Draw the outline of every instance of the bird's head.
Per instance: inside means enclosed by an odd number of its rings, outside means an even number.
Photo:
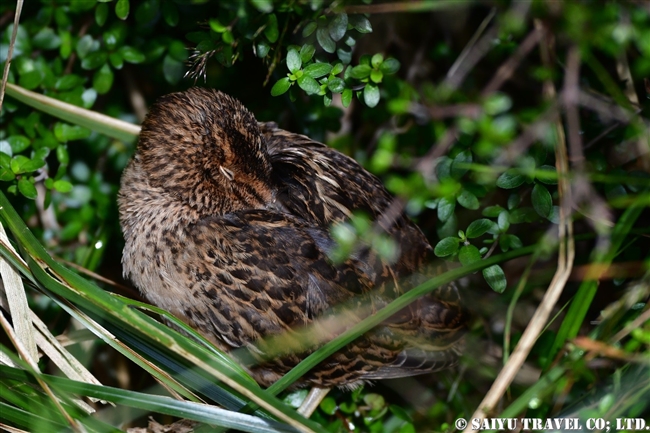
[[[201,213],[221,214],[240,209],[263,207],[272,200],[271,167],[267,154],[266,147],[255,118],[239,101],[219,91],[194,87],[186,91],[167,95],[159,99],[151,108],[142,126],[136,159],[144,170],[152,186],[161,187],[177,198]]]

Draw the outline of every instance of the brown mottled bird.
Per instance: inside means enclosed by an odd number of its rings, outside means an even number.
[[[123,255],[124,272],[151,302],[177,316],[225,351],[246,347],[259,362],[245,366],[260,384],[269,386],[319,346],[315,345],[298,352],[269,359],[263,355],[270,346],[260,343],[262,338],[282,334],[287,341],[297,337],[297,329],[338,316],[341,306],[366,306],[356,313],[361,320],[428,277],[432,249],[420,230],[404,214],[378,222],[393,199],[379,180],[352,159],[305,136],[278,129],[274,124],[259,122],[239,101],[219,91],[194,88],[165,96],[154,104],[143,124],[137,152],[123,174],[119,196],[120,218],[126,242]],[[354,341],[306,374],[299,385],[353,387],[365,381],[414,375],[447,367],[456,361],[466,319],[454,286],[447,286],[415,302],[372,331]],[[397,246],[398,253],[394,261],[384,258],[367,245],[360,245],[344,262],[330,260],[336,244],[330,233],[331,225],[348,220],[354,212],[366,213]]]

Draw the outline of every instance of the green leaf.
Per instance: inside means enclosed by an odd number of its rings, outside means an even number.
[[[333,397],[327,396],[322,401],[319,406],[320,409],[325,413],[329,415],[334,415],[336,412],[338,408],[336,401]]]
[[[379,68],[383,73],[387,75],[391,75],[395,73],[399,70],[400,66],[400,62],[397,60],[393,58],[388,58],[381,64]]]
[[[483,276],[488,284],[495,292],[500,293],[504,292],[507,286],[507,281],[503,269],[498,265],[493,265],[482,270]]]
[[[382,54],[378,53],[374,55],[373,55],[371,59],[371,65],[373,68],[377,68],[381,65],[384,60],[384,58]]]
[[[69,164],[69,154],[67,150],[67,146],[65,145],[58,145],[56,149],[56,153],[57,159],[62,165],[66,165]]]
[[[264,40],[260,40],[255,46],[255,53],[258,58],[263,58],[267,56],[270,50],[270,46],[268,42]]]
[[[81,59],[85,58],[95,47],[99,45],[90,35],[85,35],[81,37],[77,43],[76,48],[77,53]]]
[[[286,63],[287,61],[287,66],[291,73],[296,73],[301,68],[302,62],[299,53],[294,49],[290,49],[287,54]]]
[[[11,181],[15,179],[15,175],[12,170],[10,166],[6,166],[2,165],[4,166],[0,166],[0,181]]]
[[[22,195],[29,199],[35,199],[37,196],[37,191],[33,183],[31,183],[27,178],[23,177],[18,180],[18,189]]]
[[[454,213],[456,201],[445,197],[441,197],[438,203],[437,215],[439,220],[443,222],[448,220]]]
[[[129,0],[118,0],[116,4],[115,9],[116,15],[119,19],[124,20],[128,17],[130,8]]]
[[[463,266],[469,265],[476,262],[481,261],[481,256],[478,248],[473,245],[464,245],[460,248],[458,256],[459,260]]]
[[[43,79],[43,76],[40,70],[33,70],[20,75],[19,81],[19,85],[24,88],[30,90],[36,89],[41,83]]]
[[[468,170],[468,165],[472,163],[473,160],[471,151],[465,150],[455,156],[452,163],[450,168],[450,172],[451,176],[455,179],[460,179]]]
[[[78,75],[72,74],[67,74],[57,79],[54,85],[55,90],[63,91],[70,90],[78,86],[82,85],[85,79]]]
[[[229,44],[229,45],[234,43],[234,36],[233,34],[229,29],[221,34],[222,39],[225,44]]]
[[[536,173],[536,179],[546,184],[555,185],[558,183],[557,178],[557,172],[555,167],[548,165],[544,165],[539,167]]]
[[[381,71],[374,69],[373,69],[370,74],[370,79],[375,83],[381,83],[383,79],[383,74]]]
[[[96,72],[93,77],[93,87],[97,92],[99,94],[104,94],[108,92],[111,88],[113,83],[114,76],[112,71],[108,64],[106,64]]]
[[[110,65],[114,68],[118,70],[122,69],[124,62],[123,58],[119,52],[111,52],[108,57]]]
[[[500,175],[496,182],[497,186],[504,189],[512,189],[520,186],[526,181],[526,177],[518,172],[518,170],[514,169],[509,169]]]
[[[316,34],[317,40],[321,46],[325,51],[329,53],[333,53],[336,49],[336,45],[330,36],[328,29],[323,27],[317,29]]]
[[[439,159],[435,169],[437,178],[441,181],[445,179],[449,179],[451,176],[451,166],[453,161],[447,156],[444,156]]]
[[[437,243],[434,249],[434,254],[438,257],[446,257],[454,254],[458,252],[459,247],[460,243],[460,239],[456,237],[446,237]]]
[[[27,173],[35,171],[39,169],[45,165],[45,161],[38,159],[31,159],[26,157],[22,155],[17,155],[12,158],[10,165],[12,172],[15,174],[20,174]]]
[[[217,51],[216,58],[219,63],[226,67],[232,66],[233,56],[232,46],[228,45],[222,46],[221,51]]]
[[[302,63],[305,64],[310,60],[311,60],[315,52],[315,47],[311,44],[304,44],[301,48],[299,53]]]
[[[312,78],[319,78],[330,73],[332,66],[328,63],[312,63],[303,69],[304,74]]]
[[[76,140],[86,138],[90,135],[91,131],[88,129],[80,126],[74,125],[70,125],[65,123],[57,122],[54,127],[54,132],[56,139],[60,142],[64,142]]]
[[[177,8],[174,2],[170,1],[162,1],[162,11],[163,17],[165,21],[170,27],[174,27],[178,24],[179,20],[179,13]]]
[[[342,63],[347,65],[351,62],[352,56],[352,51],[350,50],[346,50],[342,48],[340,48],[336,50],[337,54],[337,56]]]
[[[348,16],[349,23],[350,23],[354,29],[360,33],[368,33],[372,32],[372,27],[368,19],[365,16],[358,14]]]
[[[474,194],[467,190],[463,189],[457,198],[458,203],[464,207],[471,210],[475,210],[479,208],[480,204],[478,198]]]
[[[327,84],[329,90],[334,93],[341,93],[344,91],[345,87],[345,81],[340,78],[337,77],[330,79]]]
[[[188,57],[188,52],[184,44],[181,41],[175,40],[169,44],[169,55],[175,60],[181,62],[185,62]]]
[[[16,154],[22,152],[30,146],[31,142],[29,138],[25,136],[21,135],[14,135],[7,138],[6,140],[11,148],[12,154]]]
[[[521,202],[521,197],[519,194],[513,193],[508,197],[507,206],[509,210],[512,210],[519,206]]]
[[[144,54],[137,49],[129,46],[123,46],[118,50],[124,60],[125,61],[130,63],[137,64],[144,62],[146,58]],[[186,59],[182,59],[183,62]]]
[[[328,27],[329,34],[333,41],[338,41],[343,38],[347,30],[348,21],[348,17],[346,13],[340,13],[334,17],[334,19],[329,22]]]
[[[505,94],[496,92],[488,96],[483,105],[486,114],[493,116],[500,114],[509,110],[512,106],[512,100]]]
[[[331,72],[331,75],[336,75],[340,74],[343,70],[344,69],[344,65],[340,62],[335,64]]]
[[[105,23],[107,19],[109,11],[108,5],[105,3],[101,3],[99,4],[98,4],[95,10],[95,20],[98,26],[102,27]]]
[[[520,208],[517,208],[511,211],[510,214],[509,220],[511,224],[517,224],[526,222],[528,223],[538,221],[538,216],[536,212],[533,208],[529,207],[524,207]]]
[[[251,0],[251,2],[255,8],[259,11],[263,13],[269,13],[273,11],[273,4],[272,0]]]
[[[228,27],[222,24],[221,23],[217,18],[213,18],[209,20],[209,22],[210,28],[215,32],[220,34],[228,30]]]
[[[106,63],[108,57],[106,52],[102,51],[99,51],[90,53],[82,60],[81,65],[82,68],[88,70],[96,69]]]
[[[320,92],[320,86],[316,80],[308,75],[304,75],[297,79],[298,86],[303,89],[307,94],[316,94]]]
[[[499,245],[502,251],[505,252],[509,251],[511,249],[515,249],[522,248],[523,244],[520,239],[516,236],[511,234],[502,234],[499,238]]]
[[[503,233],[507,232],[510,226],[510,214],[507,210],[503,210],[503,211],[499,213],[497,223],[500,232]]]
[[[375,85],[369,83],[365,86],[363,94],[364,101],[368,107],[375,107],[378,103],[380,99],[380,95],[379,88]]]
[[[140,25],[146,25],[152,23],[158,14],[159,10],[159,4],[158,0],[147,0],[138,2],[138,6],[135,11],[135,16],[136,22]]]
[[[71,183],[65,180],[58,180],[54,182],[53,186],[55,190],[62,193],[66,193],[71,191],[73,187]]]
[[[39,48],[45,50],[51,50],[57,48],[61,45],[61,39],[54,31],[54,30],[48,27],[44,27],[37,34],[33,36],[32,40],[34,47]]]
[[[372,70],[372,68],[368,65],[359,65],[354,67],[353,67],[351,71],[351,77],[357,79],[362,79],[367,78],[370,74]]]
[[[269,42],[274,43],[278,40],[279,34],[278,26],[278,22],[277,18],[275,14],[270,14],[267,19],[267,24],[264,33],[265,36]]]
[[[352,89],[346,88],[342,93],[342,105],[346,108],[350,105],[352,98],[353,94]]]
[[[467,228],[466,233],[467,238],[476,238],[484,234],[494,226],[494,222],[488,219],[482,218],[484,219],[479,219],[472,222]]]
[[[312,34],[317,28],[317,24],[314,22],[309,22],[304,28],[302,32],[303,39],[304,38],[305,38]]]
[[[544,218],[549,218],[552,208],[552,198],[550,193],[546,187],[539,183],[536,183],[531,194],[531,199],[533,207],[538,214]]]
[[[179,82],[183,75],[184,66],[182,62],[176,60],[168,54],[163,58],[163,74],[167,82],[171,84],[175,84]]]
[[[273,86],[271,90],[271,95],[274,96],[278,96],[284,94],[291,86],[291,82],[289,78],[288,77],[284,77],[277,81]]]
[[[489,206],[484,209],[483,210],[482,215],[487,217],[494,218],[498,217],[501,212],[505,210],[505,209],[498,205],[494,206]]]

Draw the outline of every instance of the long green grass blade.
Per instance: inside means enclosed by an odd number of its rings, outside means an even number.
[[[58,118],[71,123],[88,128],[99,133],[127,142],[134,141],[137,137],[140,131],[140,127],[90,110],[57,100],[53,98],[27,90],[14,84],[7,83],[6,90],[6,94],[25,104]]]
[[[110,387],[94,385],[54,376],[43,374],[39,376],[54,389],[64,392],[87,396],[139,409],[193,420],[217,426],[255,433],[294,432],[298,430],[287,425],[270,420],[264,420],[257,417],[226,410],[209,405],[184,401],[179,401],[168,397],[153,395]],[[3,377],[26,383],[35,383],[34,379],[24,370],[0,365],[0,373]]]
[[[598,279],[599,275],[587,275],[585,279],[580,286],[559,329],[547,360],[545,368],[549,368],[556,355],[566,341],[577,336],[581,325],[584,321],[596,293],[599,284]],[[593,265],[600,265],[598,269],[603,269],[609,266],[617,255],[622,244],[645,207],[643,196],[638,196],[634,202],[624,211],[611,232],[611,243],[607,249],[595,249],[592,261]]]

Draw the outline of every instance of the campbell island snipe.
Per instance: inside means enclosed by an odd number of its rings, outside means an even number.
[[[153,105],[143,124],[137,151],[124,173],[119,194],[120,218],[126,242],[123,255],[124,272],[150,301],[194,327],[225,352],[246,346],[260,362],[245,366],[259,383],[268,387],[317,347],[267,360],[261,338],[285,333],[289,342],[297,329],[338,314],[340,305],[366,305],[359,317],[372,313],[429,276],[432,249],[420,230],[402,213],[378,223],[393,199],[380,182],[352,159],[305,136],[284,131],[269,123],[260,123],[238,100],[218,91],[196,88],[165,96]],[[454,286],[448,286],[418,300],[375,329],[351,343],[304,376],[300,385],[353,387],[365,381],[414,375],[443,368],[456,362],[466,318]],[[346,260],[337,263],[329,258],[336,245],[330,233],[331,225],[348,220],[353,212],[364,212],[397,245],[397,259],[388,261],[366,245],[359,246]]]

